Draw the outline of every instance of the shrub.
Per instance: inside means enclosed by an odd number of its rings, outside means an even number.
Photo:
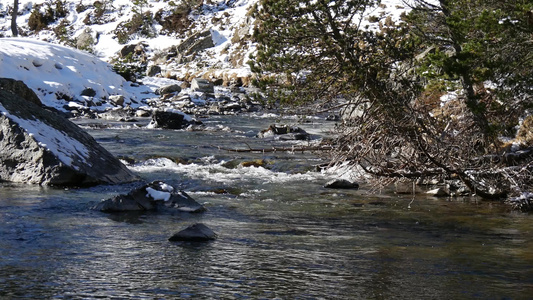
[[[145,12],[143,15],[139,14],[134,14],[132,18],[129,22],[121,22],[117,27],[114,32],[120,44],[124,44],[128,42],[131,38],[133,34],[137,33],[143,36],[149,37],[153,37],[154,33],[152,28],[153,18],[151,12]]]
[[[183,5],[178,6],[171,11],[170,14],[166,13],[164,10],[160,10],[155,14],[155,19],[162,27],[162,33],[167,34],[175,33],[180,34],[184,33],[190,26],[192,22],[188,17],[191,11],[190,6],[182,4]]]
[[[29,29],[38,32],[48,27],[48,25],[54,22],[60,18],[65,18],[68,14],[68,10],[66,7],[66,1],[57,0],[53,2],[47,2],[46,7],[44,13],[41,11],[42,5],[36,5],[31,14],[28,21],[28,25]]]
[[[133,53],[129,53],[129,54],[122,58],[115,59],[113,62],[113,70],[124,78],[129,81],[135,82],[137,78],[142,78],[146,70],[146,66],[147,68],[146,62],[141,62],[139,58]]]

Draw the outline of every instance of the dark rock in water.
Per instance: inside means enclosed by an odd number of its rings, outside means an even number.
[[[7,78],[0,78],[0,88],[7,91],[19,96],[25,100],[33,103],[39,106],[43,106],[39,98],[32,89],[26,86],[26,85],[23,81]]]
[[[119,195],[103,201],[96,205],[93,209],[105,212],[147,211],[168,208],[175,209],[179,211],[195,213],[205,211],[205,207],[197,202],[183,191],[177,191],[171,186],[161,181],[155,181],[140,188],[134,190],[125,195]]]
[[[146,197],[142,197],[138,199],[130,194],[125,195],[117,195],[110,199],[101,202],[92,209],[98,210],[104,212],[116,212],[137,211],[141,211],[154,210],[155,206]]]
[[[139,178],[134,174],[116,158],[96,142],[93,137],[73,123],[61,116],[5,90],[0,90],[0,181],[20,182],[47,185],[74,186],[83,186],[99,184],[114,184],[135,181]]]
[[[358,183],[343,179],[337,179],[329,182],[324,185],[325,188],[336,189],[357,189],[359,188],[359,184]]]
[[[150,127],[168,129],[181,129],[187,126],[189,124],[185,120],[185,115],[183,114],[171,112],[163,111],[155,111],[152,117],[152,122],[150,123]]]
[[[169,241],[182,241],[201,242],[206,241],[215,240],[217,236],[212,230],[205,225],[201,223],[197,223],[188,227],[185,229],[180,231],[169,238]]]
[[[200,125],[201,122],[196,121],[191,118],[183,113],[178,111],[166,111],[156,110],[152,115],[152,120],[149,125],[150,128],[176,129],[182,129],[190,125]]]
[[[284,125],[280,125],[272,124],[269,128],[260,132],[256,137],[263,138],[277,136],[282,140],[305,140],[309,139],[309,135],[306,131],[299,127],[295,126]]]

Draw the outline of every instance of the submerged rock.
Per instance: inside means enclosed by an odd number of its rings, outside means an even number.
[[[359,184],[357,182],[353,182],[345,179],[336,179],[329,182],[324,185],[324,188],[337,189],[357,189],[359,188]]]
[[[0,181],[20,182],[47,185],[76,186],[83,186],[99,184],[114,184],[135,181],[139,178],[134,174],[116,158],[96,142],[94,138],[70,121],[20,96],[5,90],[0,90],[0,155]]]
[[[172,186],[160,181],[155,181],[140,188],[134,190],[125,195],[119,195],[101,202],[92,208],[104,212],[147,211],[168,208],[175,209],[179,211],[195,213],[205,211],[205,207],[197,202],[191,197],[183,191],[176,191]]]
[[[206,241],[215,240],[217,236],[212,230],[205,225],[201,223],[197,223],[188,227],[187,228],[176,233],[173,236],[169,238],[169,241],[182,241],[201,242]]]

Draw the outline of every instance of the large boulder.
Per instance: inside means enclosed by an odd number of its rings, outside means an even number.
[[[195,213],[205,211],[205,207],[197,202],[183,191],[176,191],[175,188],[161,181],[155,181],[125,194],[119,195],[103,201],[96,205],[93,209],[105,212],[149,211],[166,208],[175,209],[179,211]]]
[[[93,35],[92,29],[88,28],[87,28],[75,39],[76,41],[76,48],[78,49],[87,50],[91,49],[94,44],[95,44],[96,40]]]
[[[184,41],[178,46],[176,48],[177,52],[184,56],[187,56],[204,50],[215,46],[213,40],[211,30],[207,30],[202,32],[197,33],[191,36]]]
[[[93,137],[68,120],[20,96],[5,90],[0,90],[0,180],[6,181],[48,185],[73,186],[83,186],[99,184],[114,184],[135,181],[138,177],[95,141]]]
[[[35,104],[41,106],[42,104],[39,98],[33,90],[31,89],[22,81],[9,78],[0,78],[0,89],[2,89],[12,93],[18,95],[26,100]]]

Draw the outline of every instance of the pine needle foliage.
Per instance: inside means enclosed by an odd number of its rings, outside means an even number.
[[[502,198],[532,190],[533,144],[523,143],[508,148],[502,141],[503,137],[514,137],[521,120],[531,114],[533,100],[533,24],[528,16],[533,15],[533,2],[526,0],[497,1],[493,0],[444,0],[427,2],[423,0],[405,1],[412,9],[398,21],[371,14],[381,1],[356,0],[346,1],[314,0],[310,1],[278,0],[261,0],[254,13],[258,23],[254,36],[259,46],[251,65],[258,78],[255,82],[271,100],[288,105],[322,108],[343,108],[344,122],[338,129],[337,150],[332,153],[332,163],[349,163],[373,175],[380,184],[405,179],[462,183],[472,192],[486,198]],[[379,29],[369,28],[371,22],[379,22]]]

